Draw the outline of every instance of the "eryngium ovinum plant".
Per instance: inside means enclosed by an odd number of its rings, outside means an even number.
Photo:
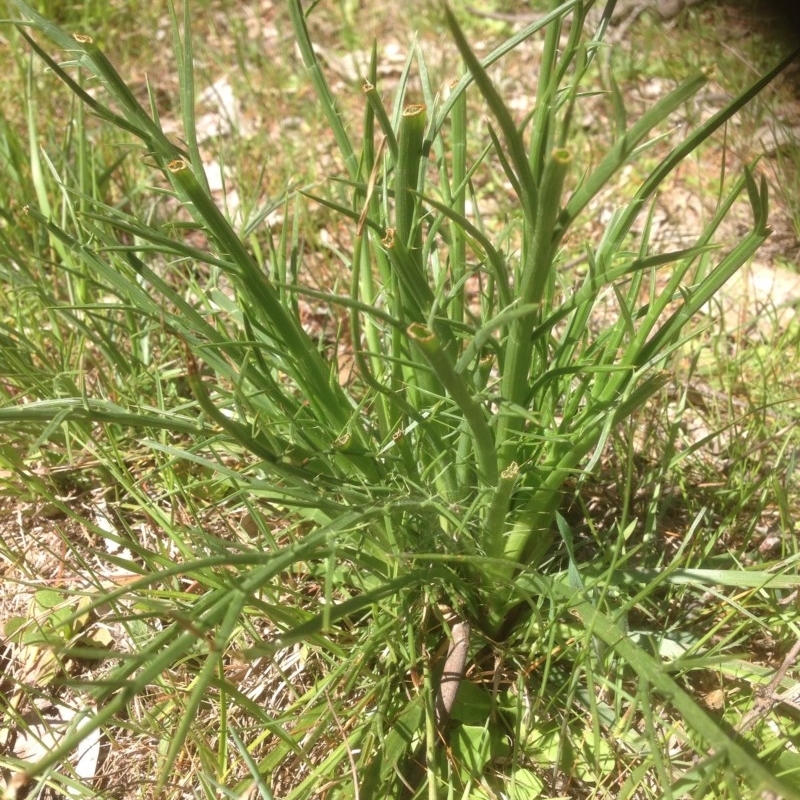
[[[91,113],[135,138],[210,246],[194,248],[177,227],[159,226],[102,202],[88,183],[59,190],[80,200],[75,214],[57,215],[31,196],[26,216],[107,304],[110,296],[147,326],[156,321],[182,345],[186,376],[199,418],[120,407],[106,397],[71,398],[5,409],[5,425],[46,419],[88,436],[87,420],[179,435],[168,444],[158,435],[150,445],[211,470],[250,505],[280,510],[292,534],[277,541],[267,532],[248,551],[194,552],[115,591],[97,591],[92,607],[133,613],[134,599],[186,575],[202,590],[180,595],[173,615],[150,610],[160,626],[84,692],[85,703],[69,735],[28,772],[54,781],[81,737],[128,716],[130,705],[191,652],[197,673],[185,689],[180,720],[166,737],[155,781],[163,792],[182,753],[197,747],[224,785],[228,761],[246,765],[251,775],[229,791],[240,797],[249,781],[270,798],[270,774],[294,758],[299,777],[287,797],[309,796],[325,784],[333,797],[439,796],[447,785],[460,797],[483,784],[518,797],[536,796],[543,770],[566,764],[564,753],[531,755],[539,720],[567,718],[589,670],[607,698],[582,698],[596,716],[588,726],[597,774],[622,774],[615,792],[653,775],[650,787],[709,787],[734,775],[788,797],[800,796],[733,735],[707,716],[656,659],[625,635],[624,617],[636,598],[605,591],[609,572],[583,570],[559,506],[597,462],[607,437],[668,381],[670,357],[686,338],[693,318],[768,236],[766,189],[746,170],[691,247],[666,252],[651,246],[647,236],[651,200],[669,173],[776,75],[782,64],[685,137],[616,207],[599,240],[584,246],[581,271],[565,271],[562,243],[577,221],[623,166],[650,153],[663,125],[706,83],[702,74],[684,80],[630,124],[613,77],[601,68],[617,122],[613,145],[591,166],[577,166],[573,130],[613,3],[589,26],[584,23],[591,2],[565,1],[482,59],[476,57],[449,8],[440,12],[464,63],[462,77],[439,96],[418,49],[410,54],[391,108],[384,105],[374,57],[364,83],[362,124],[342,120],[312,45],[300,0],[288,0],[296,41],[346,168],[331,190],[295,195],[294,202],[323,203],[350,226],[353,247],[340,255],[349,291],[328,293],[308,288],[289,201],[283,228],[262,260],[247,245],[265,214],[237,231],[211,198],[196,141],[189,14],[173,22],[184,145],[165,135],[154,107],[143,108],[89,32],[66,33],[18,0],[21,36]],[[315,684],[286,690],[283,708],[252,702],[226,668],[236,660],[269,666],[298,644],[322,654]],[[531,113],[515,117],[487,71],[531,36],[544,43],[538,73],[531,77]],[[476,186],[488,165],[501,170],[514,201],[501,231],[484,224]],[[297,299],[325,303],[347,338],[326,349],[303,329]],[[682,746],[689,748],[677,768],[662,756],[648,697],[682,720]],[[163,259],[206,269],[227,288],[198,299],[155,267]],[[713,246],[714,233],[740,198],[752,208],[752,230],[727,252]],[[321,586],[312,606],[286,607],[280,584],[292,572]],[[219,702],[220,736],[195,726],[209,702]],[[593,309],[611,296],[618,306],[617,318],[593,322]],[[644,734],[620,721],[632,705],[649,720]],[[542,682],[539,710],[524,707],[528,680]],[[353,375],[340,382],[336,351],[352,355]],[[406,100],[411,75],[420,79],[423,103]],[[32,36],[41,33],[61,49],[60,63]],[[271,634],[258,635],[254,619],[269,621]],[[536,658],[545,669],[527,672]]]

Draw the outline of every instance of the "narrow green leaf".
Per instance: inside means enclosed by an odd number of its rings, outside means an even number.
[[[520,192],[521,209],[527,218],[531,219],[535,218],[537,205],[536,189],[522,137],[513,120],[507,106],[503,101],[481,63],[470,47],[454,15],[448,6],[444,7],[445,20],[470,74],[480,90],[501,130]]]

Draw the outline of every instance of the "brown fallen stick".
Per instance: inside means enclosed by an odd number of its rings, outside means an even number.
[[[435,722],[438,735],[442,739],[445,728],[456,700],[458,690],[464,675],[470,640],[471,629],[468,623],[460,621],[452,626],[449,646],[435,700]]]

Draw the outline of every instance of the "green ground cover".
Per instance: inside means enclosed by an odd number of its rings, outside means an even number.
[[[652,798],[800,797],[796,688],[799,332],[791,288],[752,297],[757,276],[790,281],[797,248],[793,141],[771,150],[763,138],[789,127],[791,50],[741,30],[731,9],[694,7],[668,25],[644,16],[620,35],[601,5],[574,1],[545,6],[537,18],[503,19],[411,2],[406,19],[356,5],[188,2],[185,8],[131,4],[32,5],[18,1],[3,30],[9,58],[0,137],[0,480],[2,484],[2,765],[11,797],[39,791],[83,797],[273,797]],[[708,30],[731,29],[726,45],[710,51]]]

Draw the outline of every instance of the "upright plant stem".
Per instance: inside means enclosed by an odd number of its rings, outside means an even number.
[[[472,397],[465,381],[455,370],[434,333],[424,326],[416,323],[409,326],[408,335],[417,345],[430,363],[436,376],[447,390],[462,412],[472,434],[481,485],[494,486],[498,480],[494,438],[488,424],[485,413]]]
[[[396,235],[408,251],[419,270],[418,278],[421,282],[426,280],[421,266],[422,233],[418,223],[418,204],[417,193],[422,191],[419,174],[426,118],[426,107],[421,104],[414,104],[406,107],[402,112],[398,140],[398,158],[395,173],[395,213]]]
[[[542,303],[551,274],[553,259],[558,240],[556,228],[564,179],[571,161],[571,153],[563,148],[557,148],[552,153],[545,168],[539,193],[538,211],[534,229],[527,237],[519,281],[518,303],[523,306],[532,305],[535,309]],[[541,311],[532,315],[516,317],[511,324],[507,354],[502,376],[502,394],[505,401],[513,405],[523,405],[532,379],[533,330],[542,317]],[[509,414],[501,412],[497,433],[501,469],[516,459],[514,438],[522,422],[522,417],[512,410]]]
[[[462,93],[453,106],[451,114],[452,158],[452,182],[453,192],[448,204],[457,216],[464,219],[466,210],[467,170],[466,162],[467,148],[467,110],[466,95]],[[451,282],[455,292],[451,305],[450,318],[459,323],[463,321],[465,306],[466,245],[463,227],[452,220],[450,226],[451,240],[449,252]]]

